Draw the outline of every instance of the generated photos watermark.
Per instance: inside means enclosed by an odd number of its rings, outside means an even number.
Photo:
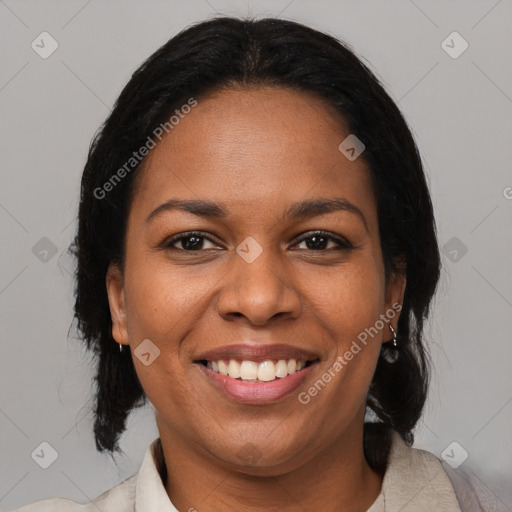
[[[160,124],[153,130],[152,134],[148,136],[144,144],[138,150],[133,152],[131,157],[100,187],[95,188],[93,192],[94,197],[100,200],[105,198],[109,192],[110,192],[134,169],[138,166],[141,162],[157,144],[156,140],[161,141],[166,134],[170,133],[179,122],[198,104],[197,100],[192,97],[178,109],[175,110],[173,115],[167,121]]]
[[[364,329],[353,341],[348,350],[342,355],[338,356],[333,365],[306,391],[299,393],[298,400],[301,404],[305,405],[309,403],[313,397],[317,396],[333,378],[337,376],[346,365],[361,351],[363,347],[367,345],[368,340],[376,336],[401,310],[402,306],[398,303],[394,303],[386,312],[381,314],[374,324],[374,325]]]

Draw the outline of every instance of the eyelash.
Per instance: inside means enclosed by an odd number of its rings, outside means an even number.
[[[335,250],[352,250],[354,247],[349,241],[342,237],[334,236],[328,232],[320,230],[307,233],[306,236],[303,236],[294,244],[297,245],[316,236],[320,236],[336,243],[339,247],[328,249],[308,249],[309,251],[318,252],[329,252]],[[183,252],[198,253],[206,249],[191,250],[183,249],[177,249],[176,247],[172,247],[175,243],[192,237],[202,238],[207,240],[214,244],[217,243],[204,233],[200,231],[191,231],[172,237],[164,242],[164,248]]]

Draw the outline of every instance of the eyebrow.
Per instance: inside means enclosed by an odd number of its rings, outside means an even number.
[[[285,210],[284,219],[298,220],[316,216],[337,211],[346,211],[354,214],[360,217],[365,227],[366,231],[368,231],[367,221],[362,211],[355,205],[346,199],[340,198],[333,198],[325,199],[322,198],[318,199],[304,200],[291,205]],[[205,218],[226,218],[228,215],[228,210],[221,205],[217,203],[205,200],[182,200],[173,198],[166,201],[153,210],[148,216],[144,222],[147,223],[157,216],[167,211],[180,210]]]

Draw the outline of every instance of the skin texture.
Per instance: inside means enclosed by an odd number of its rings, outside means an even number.
[[[325,373],[360,334],[396,303],[402,303],[406,279],[393,275],[386,286],[378,229],[376,204],[367,167],[362,157],[350,162],[337,148],[349,133],[337,114],[316,97],[299,92],[267,87],[220,91],[198,100],[198,105],[150,152],[138,178],[128,221],[124,270],[111,265],[106,278],[113,324],[114,340],[130,345],[132,353],[141,341],[149,338],[162,352],[149,367],[133,357],[138,377],[155,410],[168,472],[165,488],[177,509],[205,512],[224,510],[255,511],[366,511],[379,494],[383,477],[372,470],[364,460],[362,438],[366,395],[375,369],[381,344],[392,339],[387,325],[306,405],[296,398]],[[247,340],[289,344],[316,352],[321,359],[300,389],[277,403],[255,405],[238,403],[213,386],[193,361],[202,351]],[[337,211],[298,220],[286,219],[285,212],[292,203],[306,199],[338,197],[350,201],[362,211],[368,227],[356,213]],[[204,218],[178,210],[166,211],[145,222],[150,212],[170,198],[207,200],[221,203],[229,213],[224,219]],[[199,251],[186,250],[188,240],[176,241],[171,249],[163,243],[172,236],[194,230],[204,231],[213,241],[204,239]],[[316,229],[346,238],[355,248],[341,248],[331,239],[318,251],[308,242]],[[256,260],[248,264],[235,250],[250,235],[264,250]],[[261,454],[253,466],[236,456],[250,442]],[[398,313],[390,323],[396,328]]]

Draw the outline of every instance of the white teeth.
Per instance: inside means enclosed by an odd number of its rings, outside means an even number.
[[[240,375],[239,375],[242,380],[255,380],[258,376],[258,365],[256,362],[244,360],[241,364],[240,369]]]
[[[301,370],[306,366],[306,361],[293,359],[287,360],[282,359],[277,361],[267,360],[260,363],[248,360],[244,360],[240,362],[234,359],[230,359],[229,362],[224,360],[212,361],[207,361],[207,367],[216,372],[235,379],[240,379],[244,381],[267,382],[273,381],[277,378],[282,378]]]
[[[276,371],[276,377],[283,378],[287,376],[288,375],[288,371],[287,364],[286,360],[279,360],[276,365],[275,367]]]
[[[223,360],[219,360],[218,363],[219,369],[219,373],[226,376],[228,374],[227,367],[227,366]]]
[[[235,379],[240,377],[240,364],[235,360],[231,359],[228,366],[227,370],[228,374],[231,378],[235,378]]]
[[[274,363],[269,360],[263,362],[259,364],[257,378],[261,381],[266,381],[264,382],[275,380],[276,376],[276,371]]]

